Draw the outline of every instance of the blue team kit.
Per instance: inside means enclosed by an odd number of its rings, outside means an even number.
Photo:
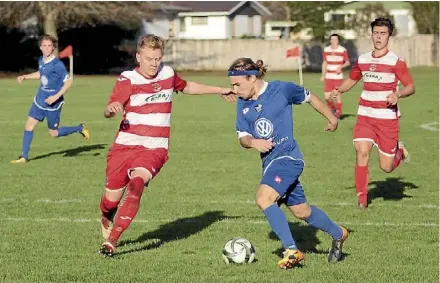
[[[48,97],[57,94],[64,84],[64,83],[69,77],[68,73],[63,63],[56,57],[48,62],[44,63],[41,56],[38,62],[41,82],[40,86],[29,111],[29,116],[41,122],[46,118],[49,129],[57,129],[59,125],[62,106],[65,101],[62,95],[57,101],[50,105],[45,102]]]
[[[272,140],[275,144],[271,151],[261,154],[263,174],[261,184],[265,184],[270,186],[278,192],[284,202],[290,206],[305,203],[306,199],[304,193],[299,177],[302,173],[304,166],[303,156],[296,141],[293,136],[292,104],[301,104],[308,101],[310,94],[308,90],[303,87],[289,82],[273,81],[268,83],[266,81],[261,94],[256,100],[245,100],[240,98],[237,104],[237,121],[236,126],[237,134],[242,135],[251,135],[253,138],[260,139]]]

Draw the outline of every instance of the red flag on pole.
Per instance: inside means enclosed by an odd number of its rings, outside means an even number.
[[[300,57],[300,48],[299,46],[295,46],[295,47],[288,49],[287,48],[286,54],[286,58],[293,57]]]
[[[68,57],[73,56],[73,49],[71,45],[68,46],[63,50],[59,52],[59,58],[64,58]]]

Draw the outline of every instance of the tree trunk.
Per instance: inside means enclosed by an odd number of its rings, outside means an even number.
[[[52,13],[50,13],[44,16],[44,34],[52,35],[53,36],[58,39],[57,33],[56,22],[55,18],[54,18]],[[58,56],[58,48],[59,47],[55,48],[54,55],[57,56]]]
[[[51,6],[47,5],[48,3],[46,2],[38,1],[38,5],[39,5],[41,11],[41,15],[43,15],[43,26],[44,34],[52,35],[53,36],[58,40],[56,23],[56,12],[50,9]],[[55,56],[58,56],[58,47],[56,47],[54,53]]]

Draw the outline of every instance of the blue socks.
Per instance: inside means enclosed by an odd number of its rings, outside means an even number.
[[[341,227],[331,220],[326,213],[317,207],[310,205],[311,210],[311,214],[308,219],[305,220],[308,224],[330,234],[333,238],[334,239],[338,240],[342,238],[343,237],[343,233]]]
[[[296,244],[294,240],[288,224],[287,218],[279,206],[274,204],[266,208],[264,211],[263,211],[272,229],[281,241],[284,248],[294,249],[297,250]]]
[[[83,128],[83,126],[81,125],[77,126],[63,127],[58,128],[58,136],[56,137],[60,137],[67,136],[73,133],[81,132]]]
[[[21,156],[25,158],[26,159],[28,159],[29,152],[31,143],[33,138],[33,131],[29,131],[25,130],[24,133],[22,143],[22,151]]]

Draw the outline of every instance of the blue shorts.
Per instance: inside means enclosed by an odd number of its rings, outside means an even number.
[[[58,129],[60,121],[61,112],[62,106],[58,109],[53,111],[45,110],[40,108],[34,103],[33,102],[28,115],[29,116],[41,122],[42,121],[43,121],[46,117],[47,121],[48,128],[54,130]]]
[[[302,174],[304,167],[304,162],[300,159],[294,159],[289,156],[284,156],[275,159],[268,164],[264,170],[262,179],[260,184],[264,184],[269,186],[276,190],[280,196],[278,204],[284,203],[288,206],[297,205],[307,202],[303,188],[299,180],[299,176]]]

